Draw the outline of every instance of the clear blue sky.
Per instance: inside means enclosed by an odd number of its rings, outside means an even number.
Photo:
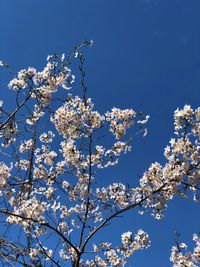
[[[104,111],[114,106],[124,108],[132,108],[150,114],[149,134],[146,139],[139,138],[133,149],[133,154],[126,157],[115,170],[109,169],[106,179],[113,177],[122,181],[136,183],[139,177],[148,167],[150,163],[155,161],[164,162],[163,151],[173,133],[173,111],[178,107],[188,104],[197,107],[200,103],[200,18],[199,14],[200,6],[200,0],[78,0],[0,0],[0,59],[5,60],[16,70],[30,66],[34,66],[39,69],[44,65],[47,55],[55,51],[61,52],[68,52],[78,43],[85,39],[94,40],[94,46],[86,52],[86,60],[87,82],[90,94],[96,104],[97,109]],[[166,267],[170,266],[169,260],[170,248],[173,243],[174,230],[180,231],[183,242],[192,239],[192,233],[200,231],[200,209],[198,204],[183,200],[177,200],[170,203],[166,218],[161,221],[155,221],[150,215],[140,216],[133,212],[129,212],[126,218],[117,221],[107,230],[114,239],[118,240],[115,234],[116,230],[119,234],[124,230],[134,230],[141,228],[149,232],[152,242],[152,249],[136,254],[126,266],[143,267],[151,266],[158,267]],[[0,75],[1,99],[12,99],[11,94],[5,86],[6,78]]]

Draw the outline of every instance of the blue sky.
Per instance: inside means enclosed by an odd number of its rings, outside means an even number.
[[[45,65],[46,56],[55,51],[61,53],[70,51],[78,43],[85,39],[94,40],[94,46],[86,51],[86,61],[87,83],[89,92],[98,110],[105,111],[114,106],[122,108],[132,108],[138,111],[142,110],[151,116],[149,124],[149,134],[145,139],[139,138],[134,145],[133,153],[122,160],[116,169],[109,169],[107,176],[116,178],[122,181],[137,183],[138,178],[148,167],[150,163],[155,161],[164,162],[163,153],[164,148],[173,134],[173,111],[187,103],[197,108],[200,102],[200,19],[199,15],[200,5],[199,0],[108,0],[10,0],[0,0],[0,58],[10,64],[15,71],[32,65],[38,69]],[[152,242],[152,248],[136,255],[130,260],[127,266],[143,267],[150,266],[158,267],[163,266],[169,267],[169,250],[173,242],[174,230],[180,231],[183,242],[192,238],[192,233],[200,230],[200,213],[199,205],[183,200],[176,200],[171,203],[165,219],[156,222],[150,215],[140,216],[133,212],[129,212],[126,218],[114,222],[113,226],[106,230],[117,240],[113,232],[131,229],[135,231],[139,228],[149,231]],[[12,101],[13,95],[6,87],[8,77],[0,75],[1,98]]]

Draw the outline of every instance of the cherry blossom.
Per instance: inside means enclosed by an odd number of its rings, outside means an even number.
[[[108,177],[102,177],[98,174],[104,169],[113,167],[120,162],[120,157],[128,156],[134,146],[135,137],[139,135],[143,136],[147,135],[147,124],[150,116],[136,111],[132,108],[122,109],[114,107],[111,111],[99,112],[92,101],[88,96],[87,87],[84,83],[84,65],[83,48],[91,46],[91,42],[85,41],[75,48],[71,55],[63,54],[55,54],[47,56],[47,62],[43,69],[39,71],[32,67],[19,71],[16,77],[10,81],[8,87],[14,90],[16,94],[16,106],[11,113],[6,111],[2,100],[0,104],[1,115],[0,122],[0,151],[2,158],[0,165],[1,204],[0,211],[6,227],[10,227],[19,232],[19,241],[15,250],[12,243],[7,243],[10,237],[6,231],[4,243],[8,253],[2,252],[4,263],[18,263],[24,266],[71,266],[75,267],[84,266],[126,266],[128,259],[139,250],[144,250],[151,245],[148,233],[143,230],[134,228],[119,235],[119,246],[107,239],[99,241],[96,236],[115,219],[136,208],[139,214],[149,213],[157,219],[162,219],[168,206],[168,202],[176,196],[192,198],[196,202],[199,198],[200,170],[199,162],[200,158],[200,108],[193,108],[189,105],[176,109],[174,113],[174,134],[163,151],[165,163],[153,162],[143,173],[135,186],[123,182],[124,177],[120,177],[120,182],[110,182]],[[193,238],[196,243],[193,252],[187,252],[187,246],[183,243],[173,247],[170,259],[174,267],[185,266],[196,267],[200,262],[200,242],[197,234]],[[69,94],[68,90],[72,87],[75,77],[69,67],[73,59],[79,62],[81,75],[82,95],[77,95],[77,90]]]

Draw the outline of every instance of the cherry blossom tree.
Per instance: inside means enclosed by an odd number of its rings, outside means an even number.
[[[164,216],[168,201],[177,196],[184,197],[192,194],[194,201],[198,201],[198,194],[200,179],[199,151],[200,147],[200,108],[193,108],[188,105],[174,111],[175,134],[166,147],[164,153],[167,162],[163,165],[157,162],[152,163],[139,180],[137,187],[120,183],[107,184],[101,187],[96,177],[98,172],[102,169],[115,166],[121,156],[131,152],[132,142],[137,135],[145,136],[147,132],[147,124],[149,116],[131,109],[125,109],[113,108],[102,115],[96,110],[85,85],[85,78],[83,48],[91,46],[91,42],[85,41],[76,47],[70,55],[56,53],[47,57],[47,63],[43,70],[39,71],[32,67],[20,71],[9,83],[8,87],[13,90],[16,95],[13,110],[6,111],[6,103],[0,102],[0,150],[1,154],[0,169],[0,190],[1,198],[0,211],[1,217],[0,256],[1,266],[25,266],[29,267],[40,266],[91,266],[125,266],[127,259],[137,251],[147,249],[151,244],[147,233],[141,229],[134,233],[129,230],[121,235],[121,240],[119,244],[110,243],[106,240],[99,243],[96,237],[114,219],[133,209],[138,209],[140,214],[150,211],[156,219],[160,219]],[[195,267],[200,265],[200,237],[195,233],[193,238],[196,244],[193,252],[187,252],[187,246],[183,243],[178,243],[172,248],[171,259],[173,267]],[[70,67],[71,60],[78,60],[81,79],[82,94],[78,96],[71,88],[75,78]],[[1,66],[10,69],[7,64],[1,61]],[[109,142],[104,141],[109,137]]]

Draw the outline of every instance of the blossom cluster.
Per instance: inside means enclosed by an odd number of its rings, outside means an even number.
[[[49,206],[46,202],[42,201],[42,202],[37,200],[35,196],[32,197],[28,199],[26,199],[21,200],[20,203],[13,197],[11,197],[10,202],[9,200],[11,206],[13,206],[13,214],[15,214],[18,216],[12,215],[8,216],[7,221],[8,222],[12,224],[21,224],[23,225],[26,232],[30,230],[29,227],[30,223],[35,220],[39,222],[43,222],[44,221],[44,217],[43,215],[45,211],[49,208]],[[24,220],[23,218],[28,218]]]
[[[96,191],[98,197],[102,203],[108,203],[109,200],[111,202],[115,205],[117,205],[122,208],[125,207],[130,204],[130,194],[128,193],[125,185],[121,183],[113,183],[113,184],[108,186],[108,187],[97,188]]]
[[[47,59],[47,64],[43,70],[37,72],[35,68],[31,67],[22,70],[18,72],[17,78],[12,79],[8,86],[14,90],[18,90],[22,89],[29,88],[29,90],[33,83],[35,87],[33,94],[32,92],[32,97],[39,98],[43,102],[49,102],[52,93],[56,92],[58,85],[66,89],[70,89],[75,77],[72,75],[71,71],[68,67],[63,64],[63,68],[58,67],[58,61],[54,59],[54,56],[49,56]]]
[[[0,162],[0,188],[2,188],[7,185],[7,181],[11,174],[10,175],[11,167],[9,168],[4,162]]]
[[[181,267],[185,266],[190,267],[198,267],[200,263],[200,239],[199,235],[195,234],[193,236],[193,240],[196,243],[193,252],[187,252],[187,246],[185,243],[177,244],[177,245],[172,247],[171,255],[170,259],[171,263],[172,261],[173,267]]]
[[[115,136],[118,139],[122,138],[126,133],[126,130],[132,126],[133,124],[133,118],[135,118],[137,114],[136,113],[133,109],[129,109],[121,110],[117,108],[113,108],[111,111],[106,113],[106,119],[110,124],[110,130]]]
[[[36,69],[31,67],[30,66],[27,70],[25,69],[22,70],[18,72],[18,76],[12,80],[10,82],[8,86],[8,87],[13,89],[16,90],[23,89],[27,87],[28,85],[28,80],[31,80],[34,76],[35,78],[36,73]]]
[[[170,140],[170,144],[165,149],[164,154],[167,160],[166,164],[163,166],[157,162],[152,164],[140,180],[140,187],[134,189],[133,192],[138,201],[145,199],[141,208],[141,213],[147,208],[153,208],[153,215],[159,219],[164,215],[163,213],[167,206],[167,201],[171,199],[176,195],[185,196],[187,195],[187,189],[191,189],[194,195],[194,200],[197,200],[196,187],[200,182],[199,178],[200,176],[200,166],[199,162],[200,158],[200,146],[198,130],[200,126],[199,123],[199,109],[194,110],[189,106],[186,105],[182,110],[176,110],[174,114],[175,120],[175,129],[177,137]]]
[[[73,98],[70,94],[65,104],[61,107],[57,109],[54,115],[51,119],[59,133],[66,138],[79,138],[82,136],[88,136],[94,128],[101,128],[101,123],[104,119],[104,117],[100,115],[97,111],[93,111],[93,104],[90,98],[86,100],[80,98],[80,97],[76,96]]]
[[[137,234],[133,235],[131,231],[123,233],[121,237],[121,241],[122,243],[120,247],[114,248],[111,243],[105,242],[107,243],[100,243],[99,245],[93,244],[94,253],[103,252],[104,252],[104,257],[97,256],[92,260],[87,260],[83,266],[93,267],[98,266],[104,267],[109,266],[125,266],[126,262],[127,257],[128,258],[134,253],[138,250],[142,250],[148,248],[150,244],[149,238],[147,233],[140,229],[141,230],[138,230]]]

